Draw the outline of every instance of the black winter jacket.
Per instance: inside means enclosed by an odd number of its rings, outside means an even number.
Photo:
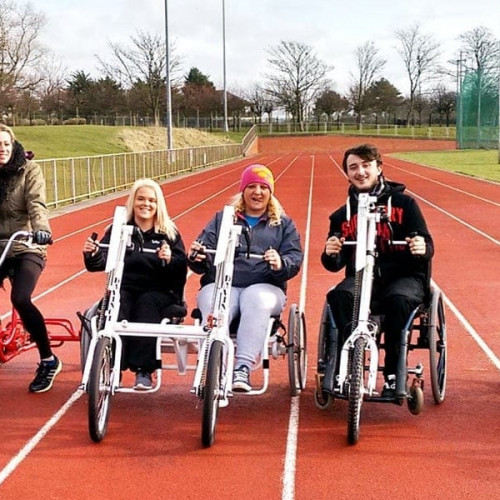
[[[152,229],[145,232],[141,231],[143,239],[143,248],[154,249],[161,247],[162,240],[166,240],[172,251],[172,257],[169,264],[163,265],[163,261],[154,253],[140,252],[141,242],[135,231],[132,237],[133,249],[126,251],[121,289],[137,294],[148,291],[160,291],[173,294],[177,302],[182,302],[187,272],[187,259],[183,242],[179,234],[172,240],[168,239],[165,234],[157,233]],[[107,248],[102,248],[93,256],[84,255],[85,268],[91,272],[104,270],[107,256]],[[106,230],[101,243],[109,243],[111,232],[111,227]]]

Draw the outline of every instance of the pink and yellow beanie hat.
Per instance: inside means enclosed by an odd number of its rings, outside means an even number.
[[[263,165],[258,164],[254,164],[247,167],[243,172],[241,177],[240,186],[240,191],[243,192],[246,187],[250,184],[254,183],[258,183],[266,185],[270,190],[272,194],[274,191],[274,178],[272,172],[268,168]]]

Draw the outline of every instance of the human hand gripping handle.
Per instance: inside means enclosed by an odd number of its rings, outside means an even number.
[[[171,249],[166,240],[162,240],[161,242],[161,246],[157,249],[158,255],[158,256],[161,260],[161,266],[164,267],[168,264],[170,263],[172,255]]]
[[[325,246],[325,251],[326,255],[334,257],[339,254],[345,241],[345,238],[340,236],[340,233],[335,233],[334,235],[327,239]]]
[[[406,237],[405,239],[408,245],[408,247],[412,255],[421,256],[425,255],[426,251],[426,243],[424,237],[417,234],[417,232],[412,232],[409,237]]]
[[[52,238],[52,234],[48,231],[42,230],[38,230],[33,233],[33,241],[35,244],[42,245],[49,245],[53,243]]]
[[[203,242],[199,240],[195,240],[191,245],[190,248],[190,252],[188,256],[188,259],[193,262],[201,262],[201,261],[206,259],[205,246],[204,248]]]
[[[266,260],[269,264],[272,270],[278,271],[281,270],[282,266],[282,262],[281,258],[279,254],[276,250],[271,247],[264,253],[264,260]]]
[[[94,256],[97,252],[99,248],[99,245],[97,240],[98,234],[95,232],[93,232],[90,237],[88,237],[84,244],[83,252],[85,257],[90,257]]]

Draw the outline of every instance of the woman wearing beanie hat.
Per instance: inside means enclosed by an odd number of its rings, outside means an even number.
[[[281,205],[274,194],[274,178],[270,169],[263,165],[255,164],[249,166],[243,171],[240,181],[240,192],[229,201],[235,207],[236,223],[242,226],[242,233],[247,233],[240,240],[239,252],[235,255],[230,308],[230,321],[235,317],[240,317],[237,333],[237,346],[232,391],[248,392],[252,389],[250,382],[250,372],[258,357],[265,338],[270,317],[281,313],[286,303],[286,283],[299,272],[303,257],[299,234],[292,219],[286,215]],[[200,282],[201,286],[197,299],[197,304],[205,321],[209,313],[214,290],[215,271],[212,256],[203,252],[204,248],[216,248],[222,217],[222,211],[218,211],[190,247],[190,255],[197,255],[187,263],[193,272],[202,275]],[[246,258],[248,252],[263,255],[263,260]]]

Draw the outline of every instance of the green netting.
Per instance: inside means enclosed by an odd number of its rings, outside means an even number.
[[[466,71],[461,82],[461,88],[457,100],[457,142],[460,149],[472,148],[477,149],[495,149],[499,147],[499,87],[498,74],[488,74],[478,71]]]

